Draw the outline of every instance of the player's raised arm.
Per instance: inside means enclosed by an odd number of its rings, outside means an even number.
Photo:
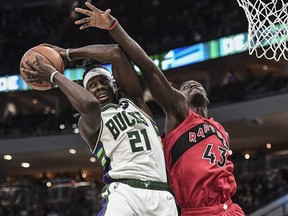
[[[110,33],[113,38],[119,45],[129,57],[140,69],[153,97],[163,109],[167,113],[174,113],[171,115],[179,115],[185,117],[188,112],[188,108],[186,100],[183,94],[177,90],[172,87],[160,69],[154,63],[136,41],[131,38],[125,31],[114,17],[110,15],[111,10],[102,11],[97,8],[88,2],[84,4],[90,9],[88,10],[80,8],[75,8],[75,11],[88,16],[84,18],[75,22],[75,24],[80,25],[80,29],[84,29],[90,27],[96,27],[102,29],[107,29]]]
[[[23,68],[23,71],[36,77],[38,81],[43,81],[50,82],[51,80],[58,85],[61,90],[66,96],[75,108],[81,115],[79,122],[79,127],[80,133],[84,140],[90,145],[95,143],[101,121],[100,106],[98,100],[89,92],[78,84],[68,79],[59,72],[55,74],[51,77],[52,73],[57,70],[53,66],[43,63],[37,56],[36,58],[37,63],[36,65],[31,62],[27,61],[25,62],[30,66],[31,70]],[[95,121],[91,121],[92,118]]]
[[[112,73],[116,80],[117,84],[121,87],[120,94],[125,94],[119,96],[124,96],[129,98],[139,107],[150,116],[152,117],[152,113],[144,101],[144,94],[140,84],[140,82],[133,66],[126,55],[121,49],[118,44],[109,44],[101,45],[103,44],[91,45],[77,48],[63,49],[63,48],[48,44],[44,44],[59,52],[59,53],[65,61],[73,61],[71,60],[90,58],[100,61],[104,63],[112,63]]]

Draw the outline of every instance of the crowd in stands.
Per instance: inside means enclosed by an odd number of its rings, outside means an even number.
[[[274,170],[269,170],[265,172],[257,172],[253,175],[249,174],[237,176],[238,189],[235,197],[235,201],[241,205],[245,210],[246,213],[250,213],[256,210],[278,198],[287,194],[288,190],[288,168],[281,168]]]
[[[0,216],[81,216],[96,216],[100,209],[101,201],[101,193],[102,185],[93,180],[85,181],[62,175],[62,178],[56,177],[40,181],[41,180],[35,180],[26,176],[25,178],[21,177],[15,178],[13,180],[7,181],[2,183],[0,189]],[[51,186],[47,187],[47,182],[51,183]]]
[[[288,77],[282,76],[276,76],[271,70],[258,77],[254,75],[250,68],[246,68],[246,72],[243,76],[243,78],[239,78],[236,73],[232,70],[228,72],[225,80],[222,85],[216,85],[211,87],[209,94],[211,104],[219,105],[219,103],[227,102],[231,103],[232,102],[238,102],[244,100],[249,100],[257,98],[265,97],[277,94],[280,94],[284,92],[287,92],[288,88]]]
[[[244,12],[238,5],[236,1],[226,0],[219,0],[215,1],[205,0],[200,1],[196,0],[185,0],[180,3],[176,3],[170,0],[154,0],[150,1],[140,0],[135,1],[123,0],[119,0],[116,2],[112,0],[102,0],[97,2],[97,6],[101,9],[111,8],[113,14],[125,28],[132,37],[150,54],[160,53],[174,48],[181,47],[241,32],[247,31],[247,23]],[[38,1],[34,0],[35,4],[26,4],[19,1],[12,6],[8,3],[3,3],[0,9],[0,67],[1,75],[8,74],[19,74],[19,62],[23,54],[32,47],[41,43],[51,43],[65,48],[81,46],[98,43],[109,43],[113,42],[107,32],[99,30],[89,29],[81,31],[75,26],[74,21],[80,17],[72,10],[77,6],[83,7],[84,0],[79,0],[73,1],[69,0],[53,1]]]
[[[83,216],[96,216],[102,202],[101,193],[102,184],[92,179],[87,179],[79,178],[76,174],[74,177],[68,174],[56,175],[52,178],[36,179],[28,176],[24,177],[18,176],[8,179],[4,182],[0,182],[0,216]],[[244,163],[248,163],[244,159],[235,161],[235,175],[238,185],[237,195],[233,198],[244,210],[247,215],[266,205],[270,202],[288,193],[288,168],[285,163],[288,159],[287,155],[279,157],[270,158],[269,162],[273,163],[273,160],[278,160],[277,166],[269,167],[264,167],[256,172],[252,169],[246,168],[244,171],[242,168]],[[269,164],[263,156],[254,158],[258,164]],[[48,181],[51,185],[47,186]]]

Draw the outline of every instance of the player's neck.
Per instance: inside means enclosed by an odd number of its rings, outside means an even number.
[[[191,109],[198,114],[205,118],[208,118],[208,114],[207,107],[202,107],[204,106],[198,107],[200,106],[194,107],[195,106],[190,106]]]

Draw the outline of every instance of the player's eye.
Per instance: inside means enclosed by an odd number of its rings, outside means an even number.
[[[106,79],[102,81],[101,80],[101,84],[109,84],[110,83],[108,79]]]
[[[94,88],[96,86],[94,82],[92,82],[89,84],[89,88]]]

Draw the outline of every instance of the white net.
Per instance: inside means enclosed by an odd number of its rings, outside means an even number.
[[[288,1],[286,0],[237,0],[239,6],[243,8],[245,12],[248,22],[248,36],[247,40],[246,47],[249,51],[249,54],[255,53],[258,58],[265,57],[270,60],[275,59],[273,60],[279,61],[281,57],[287,60],[288,58],[288,49],[287,45],[288,33]]]

